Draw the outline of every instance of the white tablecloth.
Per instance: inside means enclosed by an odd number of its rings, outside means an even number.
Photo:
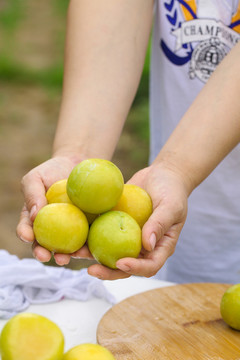
[[[80,302],[72,300],[65,300],[55,303],[40,305],[31,305],[26,312],[36,313],[45,316],[56,323],[60,327],[64,334],[65,338],[65,351],[76,345],[87,342],[96,343],[96,332],[98,324],[105,312],[110,309],[111,305],[104,300],[95,298],[84,302]],[[111,281],[103,281],[106,287],[115,297],[118,302],[130,296],[149,290],[161,287],[173,285],[173,283],[138,277],[131,277],[127,279]],[[4,320],[0,320],[0,332],[7,321]]]

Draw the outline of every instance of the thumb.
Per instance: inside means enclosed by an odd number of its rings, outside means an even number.
[[[45,194],[45,187],[43,183],[42,178],[37,174],[31,173],[32,172],[29,173],[23,177],[22,182],[22,189],[26,206],[30,214],[30,218],[33,222],[38,212],[41,208],[47,204],[47,200]]]
[[[152,214],[144,225],[142,231],[142,238],[143,246],[146,250],[151,251],[155,248],[156,242],[163,238],[163,237],[169,230],[177,221],[174,215],[173,209],[170,207],[160,205],[156,208],[155,208]]]

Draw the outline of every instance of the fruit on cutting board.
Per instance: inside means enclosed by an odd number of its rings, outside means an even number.
[[[111,210],[118,210],[123,211],[127,213],[133,217],[138,223],[141,229],[145,223],[148,219],[152,213],[152,202],[151,198],[147,192],[139,186],[132,184],[125,184],[123,190],[122,194],[116,206]]]
[[[74,167],[68,178],[67,185],[67,194],[72,202],[83,211],[92,214],[99,214],[107,211],[116,205],[123,191],[124,181],[122,173],[117,166],[108,160],[100,159],[88,159],[83,161]]]
[[[221,315],[224,321],[231,327],[236,330],[240,330],[240,284],[236,284],[227,289],[225,293],[223,295],[222,300],[221,298],[220,309]]]
[[[39,244],[50,251],[58,253],[73,253],[82,247],[86,241],[89,229],[87,218],[81,210],[72,204],[62,203],[53,203],[45,206],[39,211],[34,221],[33,228],[35,237]]]
[[[87,343],[85,344],[81,344],[71,349],[64,355],[63,360],[115,360],[114,356],[113,356],[109,350],[102,346],[97,344],[93,344]]]
[[[5,325],[1,333],[0,342],[1,356],[3,360],[61,360],[64,352],[64,337],[62,332],[56,324],[50,320],[40,315],[29,313],[21,313],[10,319]]]
[[[131,216],[124,212],[120,211],[110,211],[99,216],[91,225],[88,237],[88,246],[91,253],[97,261],[104,265],[114,269],[116,268],[116,262],[120,259],[126,257],[132,257],[137,258],[141,250],[142,245],[141,238],[141,229],[137,222]]]

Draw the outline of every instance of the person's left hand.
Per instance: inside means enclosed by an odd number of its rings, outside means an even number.
[[[91,265],[88,269],[89,274],[98,278],[107,280],[111,280],[128,277],[132,275],[148,277],[154,276],[174,252],[181,230],[185,222],[187,214],[187,202],[188,194],[183,180],[177,172],[161,164],[152,165],[136,173],[128,182],[139,186],[146,190],[152,199],[153,205],[153,213],[143,227],[142,232],[142,241],[143,247],[140,255],[137,259],[133,258],[123,258],[117,261],[117,270],[113,270],[100,264]],[[72,255],[74,258],[92,258],[87,246],[85,246]]]

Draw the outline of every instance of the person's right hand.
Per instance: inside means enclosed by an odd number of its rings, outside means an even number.
[[[46,192],[51,185],[57,181],[63,179],[68,178],[69,175],[74,166],[82,160],[78,157],[64,156],[57,156],[45,162],[33,169],[22,178],[22,190],[24,198],[24,204],[17,227],[17,235],[22,241],[32,243],[33,245],[33,254],[40,262],[48,262],[51,258],[51,252],[39,245],[35,240],[33,230],[33,222],[39,210],[48,203],[45,196]],[[69,262],[69,257],[64,254],[54,254],[54,257],[57,264],[63,265]]]

